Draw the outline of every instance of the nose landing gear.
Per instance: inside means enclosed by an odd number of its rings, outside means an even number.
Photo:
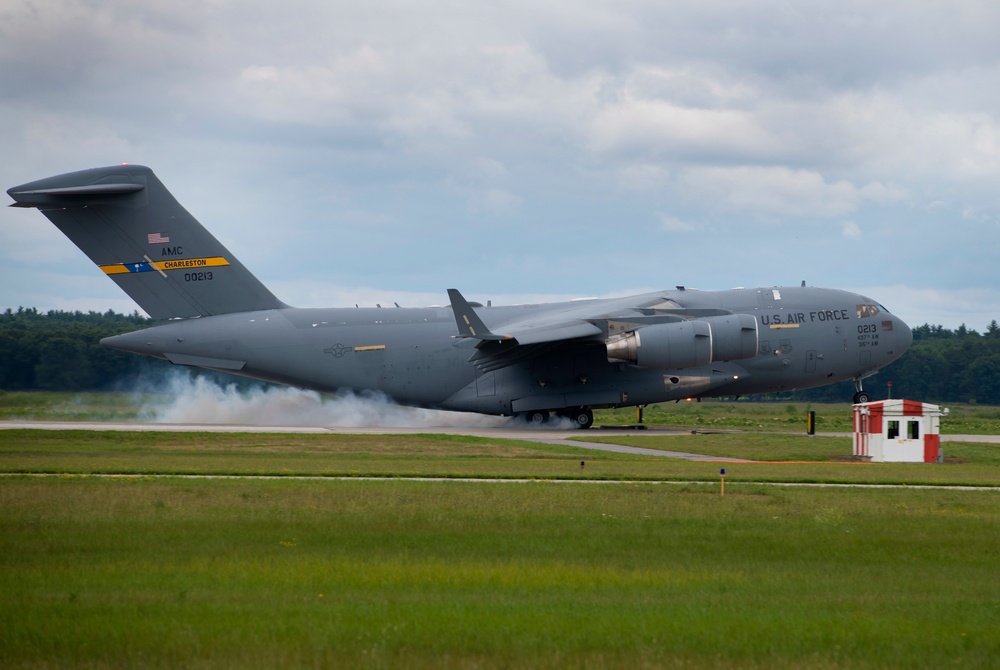
[[[862,380],[859,376],[855,381],[856,392],[853,396],[853,404],[860,404],[872,401],[872,397],[870,393],[863,390],[862,385]]]

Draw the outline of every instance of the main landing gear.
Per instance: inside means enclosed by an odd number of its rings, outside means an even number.
[[[583,429],[589,429],[593,424],[594,419],[592,410],[588,408],[575,408],[564,415],[567,416],[572,420],[576,428]]]
[[[557,412],[557,417],[569,419],[573,424],[575,428],[584,429],[590,428],[593,424],[593,413],[591,409],[587,408],[575,408]],[[527,412],[522,415],[529,425],[534,426],[540,426],[548,423],[550,416],[549,411],[539,410]]]
[[[548,422],[549,418],[549,412],[540,410],[525,413],[525,417],[528,423],[533,426],[539,426]]]
[[[863,390],[862,385],[862,379],[858,377],[855,381],[856,392],[853,397],[853,403],[856,404],[869,403],[872,399],[871,394]]]

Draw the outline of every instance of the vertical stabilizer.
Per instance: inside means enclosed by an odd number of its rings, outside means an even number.
[[[67,173],[11,188],[7,192],[16,201],[13,206],[38,208],[153,319],[183,318],[276,308],[285,306],[212,235],[180,205],[148,167],[124,165]]]

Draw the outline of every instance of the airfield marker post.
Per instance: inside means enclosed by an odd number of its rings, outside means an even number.
[[[720,468],[720,497],[724,497],[725,488],[725,484],[724,486],[726,471],[725,473],[725,468]]]

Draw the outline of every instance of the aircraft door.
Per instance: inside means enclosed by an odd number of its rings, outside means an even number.
[[[493,397],[496,393],[495,371],[490,371],[484,373],[477,371],[476,380],[477,397]]]

